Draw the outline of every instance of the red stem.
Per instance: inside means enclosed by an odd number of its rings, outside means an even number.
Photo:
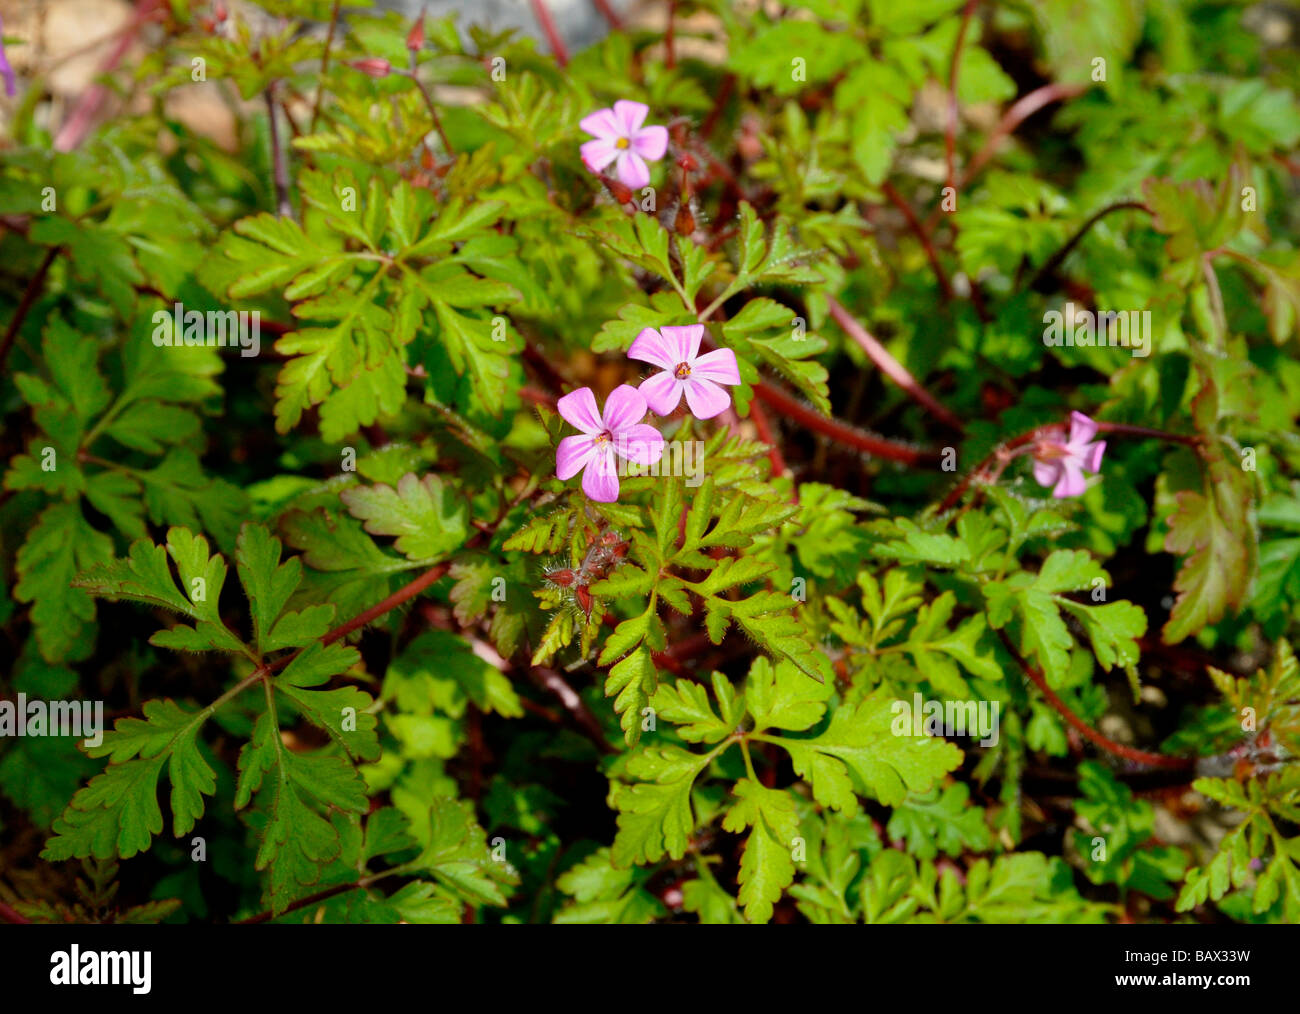
[[[4,902],[0,901],[0,920],[13,924],[30,924],[31,920],[22,915]]]
[[[980,150],[967,166],[956,186],[958,190],[965,187],[976,174],[993,156],[998,143],[1017,128],[1023,121],[1047,105],[1083,94],[1088,87],[1080,84],[1068,84],[1056,82],[1041,87],[1025,95],[1007,110]],[[927,219],[926,226],[932,228],[942,212],[936,208]]]
[[[753,422],[761,440],[768,444],[769,448],[768,456],[772,464],[774,476],[780,476],[785,474],[787,470],[786,464],[765,411],[757,400],[752,400],[750,407],[750,417]]]
[[[530,0],[531,5],[536,21],[547,39],[557,63],[562,67],[567,65],[569,58],[568,52],[547,6],[545,0]]]
[[[926,464],[937,460],[937,453],[904,446],[885,439],[867,434],[833,418],[824,417],[795,398],[761,381],[753,387],[755,396],[769,406],[809,428],[830,438],[839,444],[886,459],[910,465]]]
[[[921,243],[935,275],[945,300],[951,300],[954,294],[949,281],[941,265],[929,234],[906,201],[891,183],[885,181],[882,185],[882,190],[886,196],[902,213],[911,230]]]
[[[608,23],[611,29],[615,31],[621,31],[624,27],[621,19],[613,9],[607,0],[592,0],[593,5]]]
[[[1059,714],[1084,737],[1111,754],[1133,762],[1161,768],[1181,770],[1191,768],[1195,763],[1195,757],[1177,757],[1138,750],[1116,742],[1091,727],[1075,714],[1047,684],[1043,674],[1020,655],[1011,642],[1005,631],[999,630],[999,636],[1022,670]]]
[[[17,307],[3,338],[0,342],[0,368],[4,365],[25,319],[43,286],[46,275],[62,248],[56,246],[49,248],[42,262],[30,280]]]
[[[954,414],[938,403],[912,375],[833,297],[828,297],[828,304],[832,316],[843,330],[863,349],[874,364],[912,399],[957,432],[964,432],[964,426]]]
[[[669,0],[667,24],[665,36],[665,67],[671,71],[676,66],[675,55],[675,19],[677,7],[677,0]]]
[[[955,190],[956,186],[955,161],[955,141],[958,119],[957,81],[961,54],[965,37],[978,0],[967,0],[963,13],[950,64],[948,121],[945,133],[945,147],[947,174],[947,185]]]
[[[71,151],[78,147],[88,134],[100,109],[109,92],[108,87],[97,80],[78,99],[71,115],[59,131],[53,143],[54,150],[61,152]],[[162,0],[137,0],[136,11],[132,22],[119,38],[112,51],[100,68],[98,77],[115,71],[121,63],[134,43],[140,27],[162,8]]]

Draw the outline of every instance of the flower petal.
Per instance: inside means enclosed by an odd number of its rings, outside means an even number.
[[[606,402],[603,415],[605,428],[616,436],[638,423],[645,417],[647,410],[646,399],[637,389],[625,384],[618,387],[611,393]]]
[[[681,399],[684,383],[676,378],[671,371],[664,370],[647,379],[639,386],[639,390],[645,398],[650,408],[657,416],[668,416],[676,409]]]
[[[618,155],[616,169],[619,180],[627,186],[633,189],[639,189],[648,185],[650,177],[647,164],[641,157],[629,149],[621,151]]]
[[[562,418],[584,433],[595,435],[604,431],[605,427],[600,413],[597,407],[594,395],[590,388],[584,387],[567,394],[557,400],[556,407]]]
[[[736,385],[741,382],[735,352],[730,349],[718,349],[697,358],[691,366],[692,377],[724,384]]]
[[[1058,461],[1034,461],[1033,472],[1035,480],[1039,485],[1048,488],[1053,487],[1061,477],[1061,469]]]
[[[730,395],[721,387],[708,380],[698,380],[691,378],[685,381],[685,393],[687,402],[693,414],[701,420],[713,418],[727,409],[731,402]]]
[[[611,444],[607,443],[600,446],[589,461],[583,474],[582,487],[587,496],[596,502],[609,503],[614,502],[618,499],[619,485],[616,472],[614,451]]]
[[[612,111],[622,136],[631,139],[638,133],[648,114],[650,108],[642,103],[629,100],[619,100],[614,103]]]
[[[668,139],[668,133],[666,127],[657,125],[643,128],[636,134],[631,143],[632,150],[642,157],[649,160],[657,160],[662,159],[667,149]]]
[[[674,351],[672,345],[654,328],[645,328],[639,333],[627,352],[629,358],[653,364],[672,371],[680,360],[673,359]]]
[[[660,329],[674,358],[674,365],[684,362],[692,363],[697,357],[705,326],[699,324],[680,326],[665,326]]]
[[[1070,417],[1070,431],[1068,443],[1072,448],[1078,447],[1091,441],[1097,431],[1097,423],[1089,417],[1075,410]]]
[[[613,141],[622,136],[618,120],[613,109],[605,108],[589,115],[580,121],[579,126],[585,132],[599,138]]]
[[[641,465],[649,465],[659,461],[663,454],[665,443],[663,436],[652,426],[645,424],[637,424],[620,432],[615,442],[615,452],[620,456]]]
[[[592,455],[595,445],[594,438],[586,434],[566,437],[558,445],[556,457],[556,475],[561,480],[566,480],[577,474],[588,462]]]
[[[1095,473],[1100,471],[1101,463],[1106,446],[1105,440],[1088,444],[1083,448],[1082,463],[1084,469]]]
[[[1067,458],[1061,461],[1062,477],[1053,491],[1053,496],[1059,498],[1070,497],[1082,495],[1086,487],[1086,482],[1078,462]]]
[[[612,140],[606,139],[596,139],[585,143],[580,146],[580,152],[583,163],[591,172],[599,172],[603,170],[618,157],[619,151]]]

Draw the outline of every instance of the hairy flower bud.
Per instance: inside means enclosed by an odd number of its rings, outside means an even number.
[[[371,57],[353,61],[350,66],[374,78],[384,78],[388,76],[392,69],[389,61],[383,58],[375,58]]]

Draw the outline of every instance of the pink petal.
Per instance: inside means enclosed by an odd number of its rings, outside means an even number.
[[[1054,486],[1061,477],[1061,469],[1058,461],[1035,461],[1033,468],[1034,479],[1039,485],[1048,488]]]
[[[650,109],[645,104],[629,100],[620,100],[615,102],[612,111],[622,137],[631,139],[636,135],[647,116]]]
[[[580,121],[579,126],[585,132],[599,138],[613,141],[621,136],[625,136],[620,129],[619,122],[613,109],[606,108],[589,115]]]
[[[691,367],[691,377],[725,384],[736,385],[741,382],[735,352],[730,349],[719,349],[696,358]]]
[[[680,401],[684,385],[683,381],[677,379],[671,371],[665,370],[649,378],[638,387],[645,398],[650,408],[656,415],[667,416],[676,409]]]
[[[595,445],[594,438],[587,435],[575,435],[562,439],[557,449],[556,460],[556,475],[561,480],[567,480],[583,468],[591,458]]]
[[[1074,447],[1090,442],[1097,432],[1097,425],[1095,421],[1082,413],[1075,411],[1070,415],[1070,432],[1068,444]]]
[[[713,418],[727,409],[731,402],[729,394],[722,388],[708,380],[698,380],[693,377],[685,382],[685,393],[687,402],[693,414],[701,420]]]
[[[641,157],[629,149],[621,151],[617,157],[617,175],[620,181],[632,189],[639,189],[648,185],[650,177],[647,164]]]
[[[684,362],[692,363],[697,357],[705,326],[699,324],[680,326],[664,326],[661,331],[671,353],[675,358],[674,365]]]
[[[604,412],[604,425],[612,434],[617,435],[638,423],[645,417],[647,409],[646,399],[637,389],[627,385],[621,385],[610,394],[606,402]]]
[[[1099,472],[1106,444],[1105,440],[1086,445],[1082,459],[1083,468],[1090,472]]]
[[[673,358],[674,352],[672,347],[656,329],[646,328],[639,333],[627,352],[628,357],[662,367],[672,371],[681,360]]]
[[[1086,487],[1085,479],[1078,463],[1068,458],[1061,461],[1062,477],[1053,491],[1053,496],[1059,498],[1070,497],[1082,495]]]
[[[620,456],[641,465],[649,465],[659,461],[663,454],[665,443],[663,436],[652,425],[638,424],[620,432],[615,443],[615,452]]]
[[[664,156],[668,142],[668,133],[665,126],[650,126],[642,129],[633,138],[631,144],[632,150],[642,157],[649,160],[659,160]]]
[[[612,140],[606,139],[597,139],[583,143],[580,147],[581,159],[591,172],[599,172],[603,170],[618,157],[619,151]]]
[[[606,443],[599,448],[587,465],[583,475],[582,487],[587,496],[596,502],[609,503],[617,501],[619,487],[612,444]]]
[[[604,431],[605,427],[591,388],[585,387],[576,390],[558,399],[556,406],[561,417],[578,429],[587,434],[595,435]]]

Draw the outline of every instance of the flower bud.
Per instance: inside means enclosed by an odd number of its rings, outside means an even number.
[[[423,11],[420,16],[408,34],[406,40],[406,47],[408,50],[415,51],[422,49],[425,43],[424,15]]]
[[[386,78],[391,71],[391,63],[385,59],[372,57],[354,61],[350,66],[374,78]]]

